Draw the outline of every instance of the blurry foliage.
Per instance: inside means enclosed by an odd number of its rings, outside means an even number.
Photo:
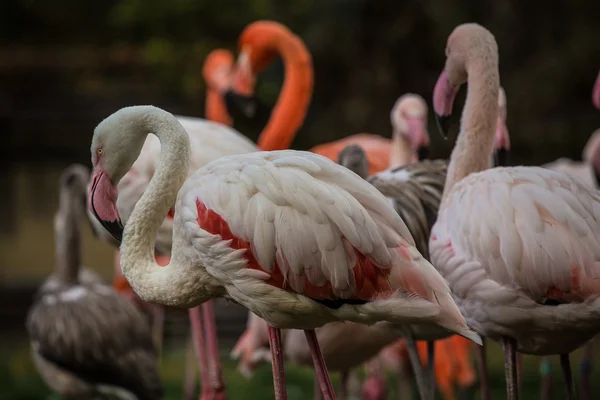
[[[494,33],[499,44],[501,80],[508,97],[508,122],[513,144],[513,162],[540,163],[564,156],[579,158],[587,137],[600,123],[600,114],[590,105],[591,87],[600,67],[600,26],[597,22],[600,15],[600,2],[596,0],[558,0],[542,5],[536,2],[446,0],[369,1],[365,0],[170,0],[109,0],[101,2],[21,0],[5,0],[0,3],[0,45],[26,44],[40,46],[88,45],[115,48],[137,45],[147,68],[142,76],[138,70],[122,71],[117,79],[140,80],[149,87],[179,98],[182,104],[194,105],[194,115],[201,115],[204,84],[201,75],[202,62],[209,51],[216,48],[236,49],[238,36],[247,24],[258,19],[271,19],[281,22],[303,38],[312,54],[315,71],[315,90],[308,117],[294,144],[299,149],[361,131],[390,135],[389,111],[397,97],[406,92],[419,93],[430,103],[434,83],[444,64],[444,47],[448,35],[457,24],[477,21]],[[271,105],[276,101],[283,75],[282,63],[276,63],[261,76],[257,92],[263,101]],[[452,142],[439,142],[431,116],[430,129],[434,147],[432,156],[447,157]],[[93,83],[79,86],[97,88],[98,79],[120,86],[99,71],[78,74],[76,79],[86,79]],[[456,104],[454,130],[458,128],[459,112],[465,94],[463,89]],[[239,129],[255,139],[259,128],[249,130]]]

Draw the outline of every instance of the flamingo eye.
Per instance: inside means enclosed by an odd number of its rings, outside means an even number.
[[[97,155],[100,156],[104,153],[103,148],[98,148],[97,151]]]

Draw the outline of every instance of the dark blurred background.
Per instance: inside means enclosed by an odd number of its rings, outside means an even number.
[[[491,30],[499,45],[501,82],[508,97],[508,123],[512,144],[511,163],[536,165],[562,157],[578,159],[589,135],[600,126],[600,113],[591,105],[591,90],[600,66],[600,0],[517,1],[513,0],[446,1],[290,0],[108,0],[91,2],[76,0],[1,0],[0,5],[0,295],[0,328],[6,332],[23,333],[23,319],[34,289],[52,269],[54,254],[52,220],[57,204],[57,181],[62,168],[74,162],[90,165],[89,145],[94,126],[102,119],[123,106],[150,103],[180,115],[203,117],[205,88],[201,73],[202,63],[210,49],[225,48],[236,51],[238,35],[249,22],[266,18],[285,24],[304,40],[313,57],[316,84],[309,112],[292,148],[303,149],[361,131],[391,136],[389,113],[396,99],[406,91],[421,94],[430,105],[433,87],[444,64],[446,36],[461,22],[478,22]],[[113,248],[97,241],[86,230],[85,263],[109,279],[112,274]],[[272,107],[277,97],[285,69],[279,59],[260,76],[257,92],[260,99]],[[430,130],[433,157],[448,157],[453,141],[441,141],[430,113]],[[255,140],[262,127],[246,121],[235,127]],[[457,98],[456,111],[463,105],[465,89]],[[454,132],[458,127],[459,113],[455,111]]]

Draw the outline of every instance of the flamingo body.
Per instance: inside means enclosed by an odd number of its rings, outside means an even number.
[[[382,319],[401,324],[421,318],[438,318],[439,323],[473,337],[461,324],[461,315],[454,309],[447,286],[427,261],[421,257],[406,226],[377,190],[353,173],[325,158],[311,153],[285,150],[272,152],[260,152],[220,158],[208,164],[189,177],[179,192],[174,224],[185,227],[185,241],[204,243],[195,247],[209,274],[225,287],[230,296],[273,326],[281,328],[312,329],[336,320],[351,320],[370,324]]]
[[[595,335],[600,328],[600,245],[600,196],[568,175],[537,167],[513,167],[487,170],[469,175],[454,186],[443,204],[430,238],[430,250],[432,261],[453,288],[453,293],[470,326],[484,336],[497,340],[504,336],[515,337],[519,351],[532,354],[551,354],[571,352]]]

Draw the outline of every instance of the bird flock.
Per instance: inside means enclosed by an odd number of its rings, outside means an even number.
[[[541,399],[552,398],[548,356],[560,355],[566,399],[591,399],[592,340],[600,331],[600,129],[591,136],[580,163],[565,159],[541,166],[508,166],[507,96],[500,84],[498,46],[493,34],[481,25],[466,22],[450,32],[445,48],[446,62],[434,87],[432,106],[440,131],[445,138],[459,87],[469,83],[458,135],[449,159],[429,159],[428,105],[417,93],[402,94],[391,109],[391,139],[363,132],[304,151],[288,149],[304,120],[313,92],[312,57],[302,40],[279,22],[255,21],[240,34],[237,62],[229,51],[218,49],[206,56],[203,73],[207,88],[205,119],[176,115],[151,105],[125,107],[104,118],[95,128],[91,142],[92,171],[81,165],[68,166],[60,178],[60,204],[55,219],[56,267],[37,293],[26,322],[35,366],[50,388],[66,399],[96,398],[113,394],[126,399],[152,400],[165,398],[158,368],[165,306],[189,309],[194,358],[198,365],[202,400],[226,400],[212,300],[223,297],[248,309],[247,327],[231,352],[240,372],[249,378],[261,363],[271,363],[275,399],[287,399],[284,361],[315,366],[315,399],[349,398],[358,367],[367,367],[360,395],[365,400],[387,399],[386,369],[396,373],[403,398],[411,398],[412,370],[421,400],[434,399],[438,388],[444,399],[455,399],[460,391],[479,383],[481,399],[491,399],[484,342],[491,340],[503,344],[507,399],[519,399],[521,354],[542,355]],[[255,119],[265,108],[254,96],[256,79],[278,54],[286,67],[281,93],[256,144],[233,128],[233,113]],[[89,220],[98,239],[115,245],[115,278],[110,286],[81,264],[81,224]],[[585,345],[581,388],[574,387],[569,354]],[[593,88],[592,103],[600,110],[600,73]],[[328,371],[340,371],[342,378],[336,395]],[[196,397],[193,386],[185,389],[185,399]]]

